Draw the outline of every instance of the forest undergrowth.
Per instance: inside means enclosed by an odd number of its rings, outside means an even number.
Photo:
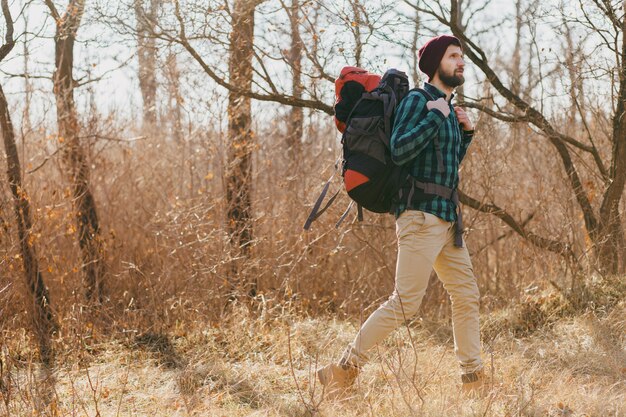
[[[453,349],[451,325],[447,320],[416,319],[399,329],[379,347],[359,377],[356,386],[338,401],[327,400],[315,376],[316,368],[336,358],[357,330],[358,322],[327,316],[310,317],[287,305],[270,307],[260,299],[249,304],[234,304],[222,321],[181,321],[162,332],[130,332],[106,330],[106,321],[84,323],[86,333],[60,332],[54,342],[61,354],[52,368],[40,365],[28,331],[4,331],[0,386],[3,403],[0,415],[15,416],[35,415],[142,416],[365,416],[625,416],[626,412],[626,306],[624,280],[599,280],[588,289],[586,307],[576,306],[555,291],[529,296],[522,303],[483,316],[483,353],[492,386],[490,394],[484,399],[469,399],[462,394]]]

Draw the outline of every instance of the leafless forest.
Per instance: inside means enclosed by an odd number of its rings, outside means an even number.
[[[621,0],[407,0],[399,2],[351,0],[229,0],[0,0],[0,131],[3,139],[0,217],[0,415],[504,415],[626,416],[625,224],[626,142],[626,2]],[[437,367],[441,358],[452,363],[449,300],[434,273],[418,317],[386,349],[411,358],[379,366],[393,378],[371,371],[357,402],[339,413],[323,407],[311,370],[319,363],[337,356],[360,322],[392,292],[397,241],[393,216],[367,213],[361,223],[352,212],[338,228],[335,224],[350,202],[344,191],[308,233],[301,228],[325,181],[335,173],[331,191],[341,188],[339,135],[333,123],[334,81],[343,65],[356,65],[380,74],[392,66],[408,73],[414,87],[425,81],[417,66],[417,50],[430,36],[451,32],[463,42],[468,80],[457,92],[456,103],[469,111],[477,131],[461,170],[461,197],[466,239],[481,292],[485,354],[502,386],[500,394],[468,410],[461,399],[450,409],[436,392],[454,388],[453,370]],[[150,361],[155,381],[174,381],[172,399],[141,400],[129,379],[131,364]],[[94,362],[118,369],[118,392],[104,383],[103,368],[94,376]],[[579,381],[595,385],[576,391]],[[261,368],[270,362],[283,370]]]

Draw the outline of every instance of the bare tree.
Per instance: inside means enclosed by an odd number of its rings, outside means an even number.
[[[170,118],[172,135],[177,143],[182,143],[183,126],[182,109],[182,98],[180,88],[180,71],[176,54],[170,51],[166,59],[166,75],[168,91],[168,113]]]
[[[302,67],[303,45],[300,33],[299,24],[300,4],[300,0],[292,0],[290,6],[286,6],[282,1],[283,6],[288,13],[290,25],[291,44],[287,60],[292,72],[292,96],[301,100],[303,91],[302,80]],[[292,107],[288,124],[289,128],[287,134],[287,147],[289,159],[292,163],[298,160],[303,132],[303,108],[299,107]]]
[[[10,188],[12,192],[20,246],[20,252],[23,264],[25,278],[30,296],[32,300],[33,322],[39,346],[40,355],[43,362],[49,364],[53,361],[54,357],[50,337],[56,328],[56,324],[50,304],[50,299],[39,264],[34,236],[31,232],[32,226],[32,218],[28,194],[23,186],[21,175],[21,166],[17,149],[14,130],[10,115],[8,103],[1,85],[0,86],[0,130],[3,136],[5,151],[7,159],[7,174]],[[13,36],[14,28],[7,0],[2,0],[1,5],[6,25],[5,43],[0,47],[0,62],[10,53],[15,44]]]
[[[414,86],[418,86],[420,79],[419,71],[418,40],[421,29],[421,24],[420,13],[416,9],[414,17],[412,20],[413,22],[413,35],[411,40],[410,49],[410,56],[411,60],[410,64],[411,76]],[[417,0],[416,4],[419,8],[420,1],[421,0]]]
[[[24,77],[24,88],[25,92],[24,103],[24,108],[22,122],[23,126],[22,130],[28,132],[32,130],[32,125],[30,116],[31,104],[33,92],[33,88],[32,83],[29,77],[30,69],[29,70],[30,56],[28,32],[29,19],[26,13],[24,15],[24,33],[25,33],[23,41]]]
[[[227,220],[232,243],[245,259],[249,256],[253,233],[251,213],[252,171],[252,153],[255,142],[251,127],[251,102],[250,97],[245,96],[236,91],[230,91],[228,102],[228,134],[230,143],[228,149],[228,164],[226,176]],[[232,24],[230,38],[229,63],[229,84],[239,86],[243,91],[250,91],[252,86],[252,66],[254,34],[254,15],[258,0],[236,0],[232,14]],[[256,284],[251,282],[248,291],[252,296],[256,293]]]
[[[582,215],[585,228],[594,246],[594,251],[598,268],[609,273],[615,273],[624,269],[625,248],[623,227],[619,207],[626,182],[626,72],[626,45],[623,35],[626,25],[626,17],[620,17],[615,5],[609,2],[592,1],[610,25],[611,39],[607,41],[606,47],[614,50],[617,64],[616,71],[617,92],[614,99],[614,113],[612,117],[611,154],[608,161],[604,160],[591,134],[581,140],[562,131],[538,108],[531,102],[522,98],[503,82],[493,67],[484,51],[464,28],[460,27],[450,16],[456,16],[458,5],[457,0],[451,0],[448,12],[428,7],[419,8],[422,12],[430,15],[449,28],[464,43],[466,56],[482,71],[496,91],[515,108],[515,114],[491,110],[480,102],[465,103],[466,106],[476,108],[502,121],[528,123],[539,129],[556,151],[567,179],[568,185]],[[573,257],[570,243],[542,237],[530,231],[496,204],[483,202],[463,194],[461,201],[472,208],[496,215],[520,235],[538,247]],[[571,154],[580,152],[590,156],[595,164],[596,175],[603,180],[603,197],[599,208],[595,210],[581,175],[580,168]],[[588,20],[587,25],[600,33],[592,21]]]
[[[134,0],[134,7],[137,24],[137,48],[139,71],[139,81],[141,93],[143,101],[143,117],[144,127],[155,128],[157,119],[156,102],[156,94],[157,86],[156,75],[157,59],[156,38],[151,35],[152,30],[146,26],[156,23],[157,14],[162,0]],[[146,2],[148,7],[143,7]]]
[[[64,159],[69,172],[72,189],[73,202],[77,219],[78,240],[82,256],[82,266],[86,288],[86,299],[102,301],[105,269],[103,261],[103,245],[96,205],[90,186],[90,171],[86,155],[79,137],[80,127],[75,106],[74,95],[73,63],[74,53],[73,49],[76,36],[84,12],[85,0],[70,0],[64,14],[60,14],[51,0],[44,0],[56,22],[55,45],[55,71],[53,77],[59,134],[62,141]]]

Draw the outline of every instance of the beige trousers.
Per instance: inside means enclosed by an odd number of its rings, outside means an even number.
[[[407,210],[395,221],[398,241],[398,254],[396,270],[395,289],[389,299],[370,315],[344,353],[342,361],[360,366],[367,361],[369,351],[406,320],[417,313],[428,284],[433,267],[451,298],[453,328],[455,352],[463,373],[473,372],[482,368],[479,326],[479,292],[468,252],[466,247],[460,248],[454,246],[455,223],[447,222],[432,214],[414,210]]]

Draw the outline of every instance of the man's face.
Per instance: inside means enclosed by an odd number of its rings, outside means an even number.
[[[463,75],[464,71],[464,58],[462,50],[458,45],[449,45],[443,57],[437,70],[437,74],[440,80],[446,85],[453,88],[457,87],[463,84],[465,80]]]

